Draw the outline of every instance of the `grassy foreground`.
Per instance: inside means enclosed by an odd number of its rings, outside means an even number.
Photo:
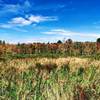
[[[3,62],[2,60],[0,63],[0,100],[100,100],[100,61],[92,60],[88,59],[72,58],[68,57],[70,58],[47,59],[48,58],[36,58],[32,59],[32,58],[21,59],[17,59],[5,61]]]

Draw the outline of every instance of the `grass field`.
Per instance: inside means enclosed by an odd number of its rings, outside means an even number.
[[[0,62],[0,100],[100,100],[100,61],[96,60],[92,60],[88,58],[83,58],[69,57],[67,58],[60,58],[56,59],[46,58],[33,58],[17,59],[9,60]]]

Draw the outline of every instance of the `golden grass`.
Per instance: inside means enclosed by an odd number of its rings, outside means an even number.
[[[69,64],[71,71],[75,71],[74,70],[81,67],[86,68],[90,66],[94,66],[98,68],[100,68],[100,61],[95,60],[91,60],[88,58],[81,58],[73,57],[70,57],[66,58],[56,58],[58,59],[52,58],[54,59],[50,58],[31,58],[19,59],[15,59],[11,60],[6,63],[0,62],[0,66],[3,67],[2,65],[6,66],[4,67],[11,66],[9,67],[14,67],[20,71],[25,70],[26,70],[31,66],[33,66],[34,67],[36,63],[46,64],[50,63],[54,63],[57,64],[58,68],[59,68],[64,64]]]

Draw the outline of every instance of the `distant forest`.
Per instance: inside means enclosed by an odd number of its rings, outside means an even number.
[[[69,39],[63,42],[60,40],[57,41],[57,43],[34,43],[24,44],[26,43],[10,44],[4,42],[6,41],[1,41],[0,39],[0,57],[13,57],[17,58],[26,57],[33,57],[38,56],[43,57],[41,56],[48,57],[55,57],[53,56],[57,57],[60,56],[58,57],[75,56],[95,56],[99,58],[100,58],[100,38],[98,38],[96,42],[73,42],[73,40],[71,39]]]

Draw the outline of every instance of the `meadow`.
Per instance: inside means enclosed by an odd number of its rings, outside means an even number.
[[[0,100],[100,100],[100,0],[0,0]]]
[[[11,59],[3,61],[0,61],[0,100],[100,100],[100,61],[98,60],[87,58],[68,57],[66,58],[25,58]]]

